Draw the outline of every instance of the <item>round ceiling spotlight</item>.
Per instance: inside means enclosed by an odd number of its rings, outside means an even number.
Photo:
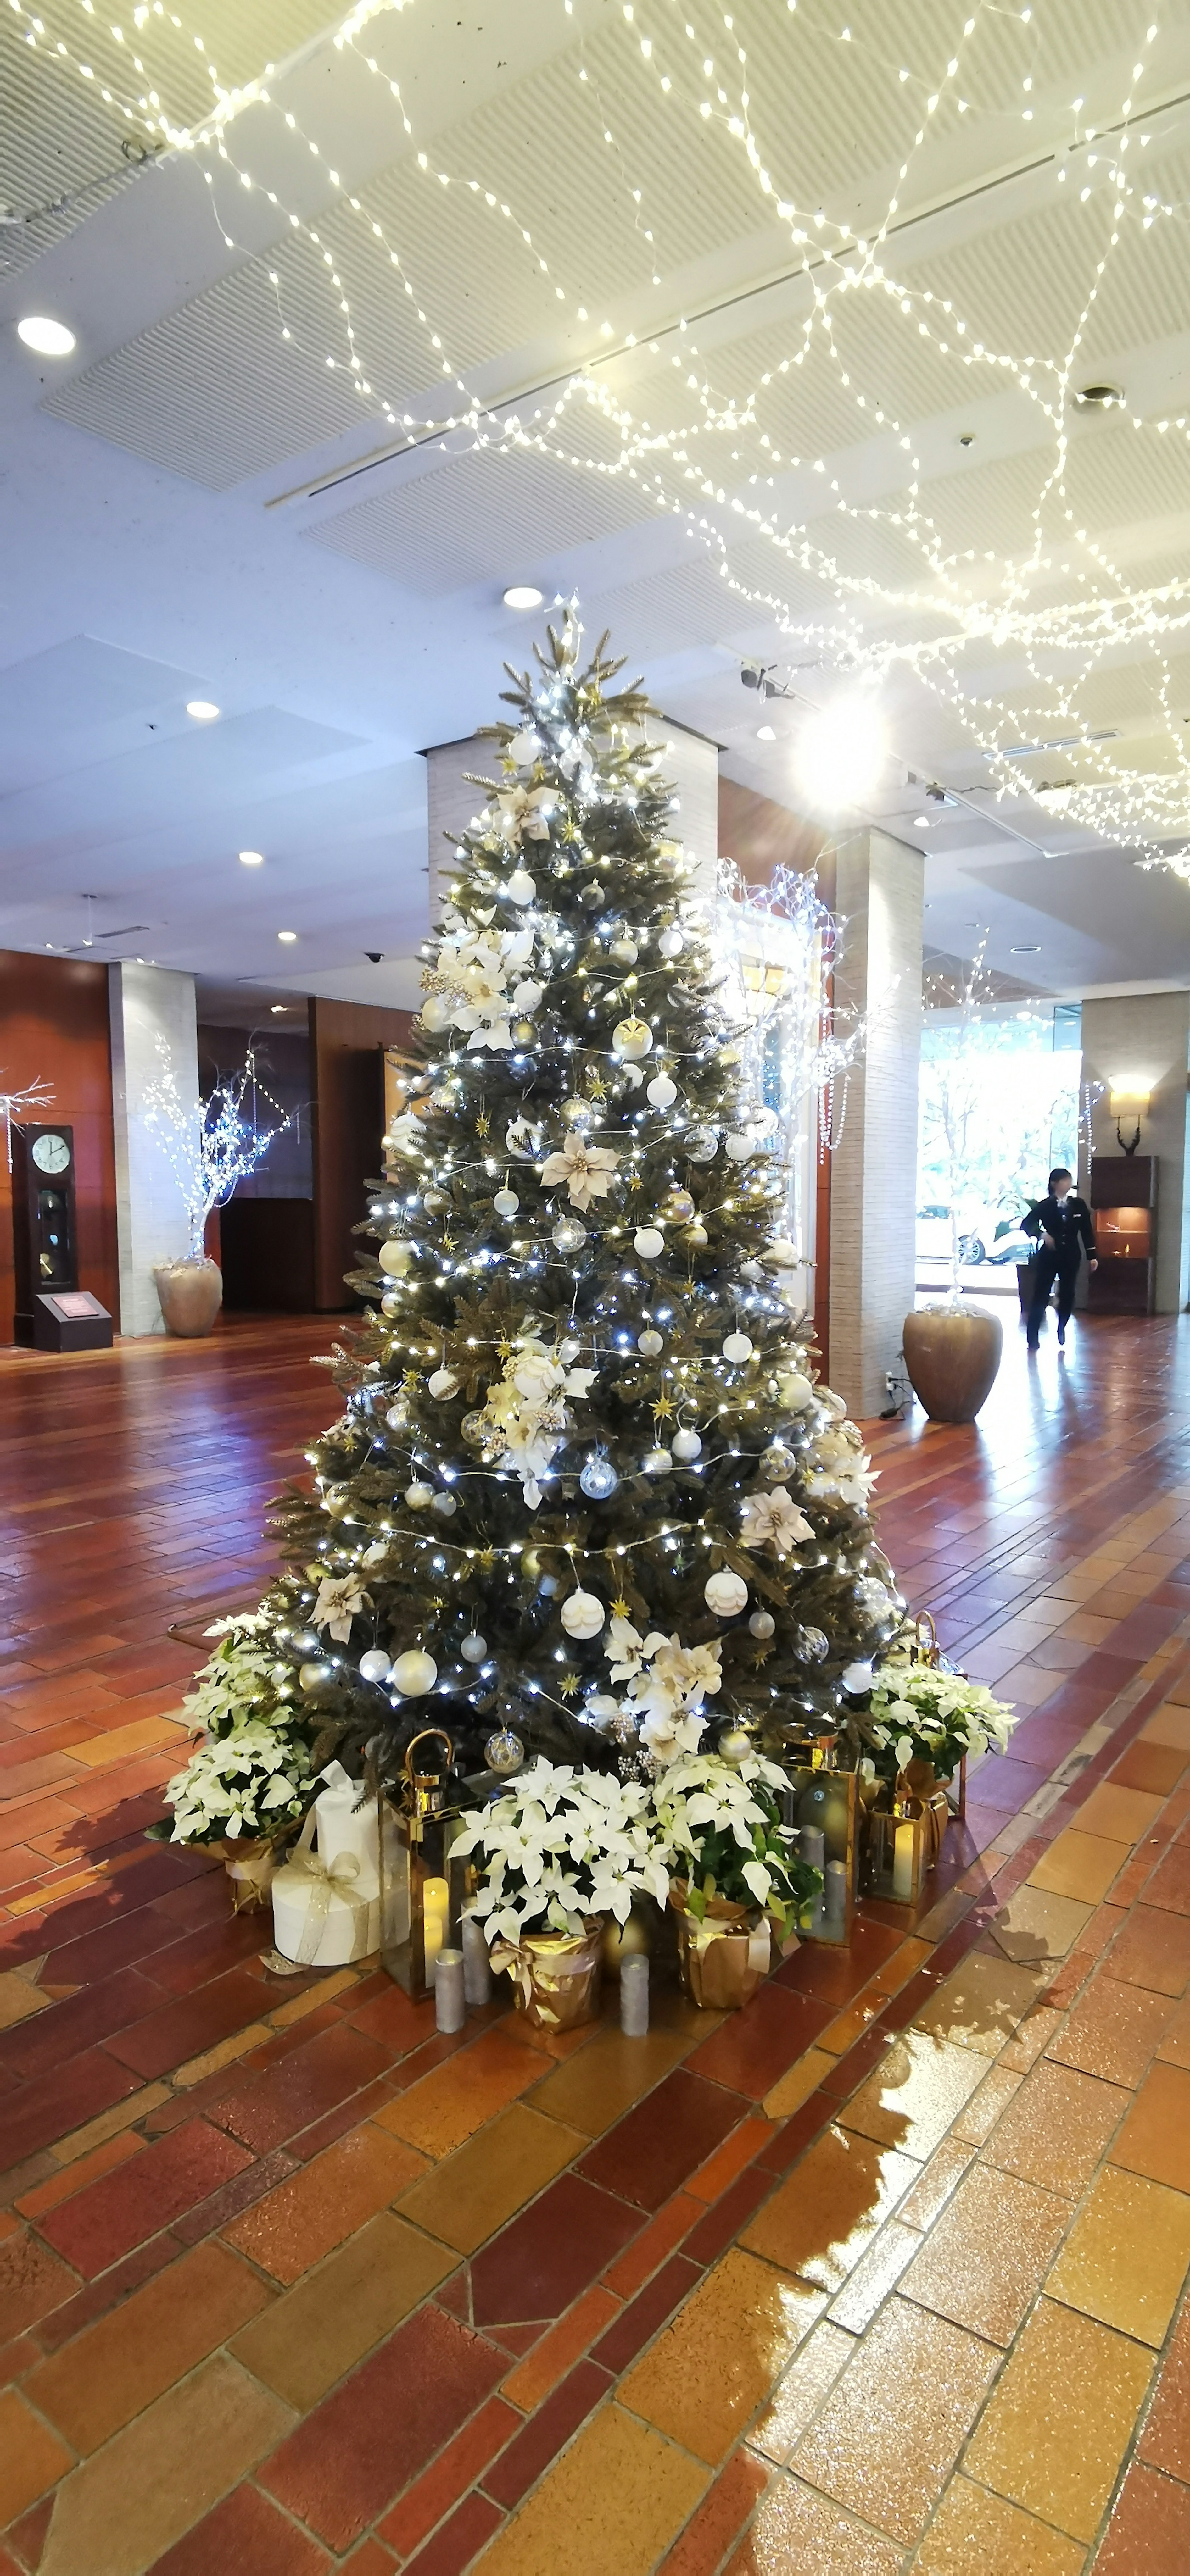
[[[933,820],[929,815],[920,814],[913,818],[913,828],[922,829],[929,829]]]
[[[264,854],[257,851],[243,850],[238,853],[239,863],[247,867],[256,867],[264,863]]]
[[[67,326],[49,317],[41,316],[27,316],[17,322],[17,333],[22,343],[40,355],[52,357],[65,357],[72,353],[77,345],[75,335]]]
[[[543,594],[539,588],[528,584],[513,584],[503,591],[503,604],[511,609],[521,611],[529,611],[537,608],[542,604]]]
[[[847,694],[825,709],[817,710],[803,726],[794,751],[794,764],[802,789],[816,804],[835,809],[864,804],[876,790],[889,755],[885,727],[876,705],[866,696]]]
[[[220,713],[219,707],[211,701],[197,699],[186,703],[186,713],[193,721],[206,722],[216,719]]]
[[[1081,409],[1109,409],[1123,404],[1125,400],[1124,389],[1115,384],[1104,382],[1090,383],[1076,391],[1075,401]]]
[[[277,935],[279,941],[284,944],[293,944],[297,938],[297,934],[291,930],[280,930]]]
[[[757,728],[757,739],[766,743],[774,742],[777,738],[775,728],[768,723]]]

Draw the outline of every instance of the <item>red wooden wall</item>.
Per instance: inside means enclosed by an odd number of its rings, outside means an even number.
[[[107,967],[103,964],[0,950],[0,1091],[17,1090],[39,1076],[52,1087],[52,1101],[28,1114],[36,1124],[59,1120],[73,1127],[76,1165],[76,1212],[80,1286],[97,1295],[119,1328],[119,1288]],[[11,1181],[0,1120],[0,1341],[12,1341],[14,1292]]]

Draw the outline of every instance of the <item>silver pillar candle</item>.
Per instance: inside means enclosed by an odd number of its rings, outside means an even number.
[[[649,1960],[646,1954],[630,1954],[622,1958],[620,1972],[620,2010],[621,2028],[624,2034],[631,2037],[647,2036],[649,2025]]]
[[[451,2034],[463,2028],[466,2018],[466,2007],[464,1987],[464,1953],[460,1950],[445,1948],[438,1953],[435,1989],[436,2022],[439,2032]]]
[[[464,1991],[467,2004],[473,2007],[485,2005],[491,2000],[492,1980],[487,1941],[481,1923],[475,1917],[465,1916],[462,1922],[461,1933],[464,1968]]]
[[[841,1926],[845,1919],[847,1897],[845,1864],[837,1859],[826,1862],[825,1874],[824,1907],[825,1922],[832,1927]]]

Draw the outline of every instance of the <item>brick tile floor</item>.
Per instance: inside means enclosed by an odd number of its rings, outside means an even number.
[[[983,1764],[918,1914],[865,1905],[845,1954],[803,1946],[742,2015],[700,2016],[659,1987],[649,2042],[623,2042],[611,2013],[567,2052],[538,2048],[500,2002],[450,2042],[372,1966],[281,1982],[266,1972],[263,1919],[231,1916],[222,1872],[141,1838],[187,1740],[177,1708],[207,1616],[253,1597],[269,1567],[264,1506],[326,1408],[316,1323],[230,1324],[205,1345],[134,1345],[68,1362],[0,1358],[10,1435],[0,1616],[0,2570],[35,2576],[383,2575],[642,2576],[1183,2576],[1190,2544],[1190,1330],[1167,1321],[1089,1326],[1027,1382],[1015,1349],[975,1430],[875,1425],[881,1540],[950,1647],[1023,1709],[1010,1756]]]

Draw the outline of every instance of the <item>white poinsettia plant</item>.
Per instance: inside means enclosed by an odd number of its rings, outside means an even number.
[[[927,1761],[940,1779],[950,1778],[964,1755],[974,1759],[988,1750],[1004,1751],[1016,1721],[1012,1706],[998,1701],[985,1685],[937,1666],[892,1656],[879,1665],[874,1676],[869,1711],[862,1728],[866,1746],[874,1755],[878,1771],[893,1777],[913,1761]]]
[[[634,1895],[649,1894],[662,1904],[667,1894],[667,1870],[657,1850],[649,1787],[614,1776],[537,1759],[504,1794],[492,1801],[452,1844],[452,1858],[470,1856],[481,1873],[481,1885],[468,1910],[481,1921],[489,1944],[502,1937],[516,1944],[525,1932],[550,1931],[581,1934],[595,1915],[608,1914],[625,1923]]]
[[[770,1915],[783,1931],[792,1929],[821,1889],[821,1874],[797,1857],[782,1822],[776,1794],[788,1785],[783,1771],[759,1754],[731,1762],[719,1754],[681,1754],[665,1766],[654,1783],[653,1798],[657,1848],[670,1878],[685,1884],[685,1910],[701,1921],[715,1897]]]
[[[309,1748],[288,1730],[251,1717],[226,1734],[199,1746],[183,1769],[169,1781],[165,1794],[174,1816],[170,1840],[188,1845],[273,1838],[303,1817],[314,1789]]]
[[[677,1633],[651,1632],[643,1637],[624,1612],[612,1612],[605,1640],[612,1684],[628,1684],[622,1704],[612,1693],[596,1693],[587,1702],[587,1715],[599,1724],[611,1724],[619,1717],[630,1719],[643,1747],[658,1768],[699,1747],[708,1720],[703,1713],[705,1697],[718,1695],[722,1680],[719,1643],[684,1649]]]

